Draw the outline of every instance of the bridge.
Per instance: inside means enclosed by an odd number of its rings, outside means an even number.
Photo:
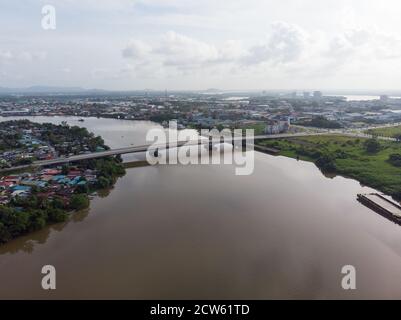
[[[182,141],[178,141],[175,143],[169,143],[153,144],[120,148],[97,152],[74,155],[69,157],[63,157],[47,160],[34,161],[32,164],[17,166],[9,168],[1,169],[0,172],[12,171],[17,170],[21,170],[29,168],[65,164],[85,160],[100,158],[119,155],[148,152],[146,151],[166,150],[172,148],[178,148],[183,146],[210,145],[218,144],[223,142],[230,143],[234,143],[237,141],[245,141],[253,139],[255,141],[259,140],[291,138],[300,137],[324,135],[328,132],[303,132],[305,133],[286,134],[262,135],[251,137],[233,137],[227,136],[225,141],[222,137],[217,138],[200,136],[196,139]]]
[[[222,137],[216,138],[199,136],[198,139],[187,140],[174,143],[153,144],[120,148],[97,152],[74,155],[69,157],[63,157],[47,160],[34,161],[33,164],[17,166],[9,168],[1,169],[0,172],[28,169],[27,168],[66,164],[79,161],[126,154],[141,153],[149,151],[154,151],[165,150],[173,148],[178,148],[183,146],[210,145],[214,145],[224,142],[234,144],[235,141],[244,141],[251,140],[253,137],[234,137],[226,136],[226,141]],[[347,136],[357,138],[372,138],[373,136],[359,131],[341,130],[318,130],[320,131],[308,132],[304,132],[291,134],[287,133],[283,134],[263,135],[254,136],[253,140],[281,139],[290,138],[315,136],[331,134]],[[376,138],[389,141],[396,141],[396,139],[387,137],[376,137]]]

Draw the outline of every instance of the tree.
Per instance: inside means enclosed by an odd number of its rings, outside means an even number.
[[[31,187],[31,190],[32,194],[36,194],[40,192],[40,188],[38,186],[34,185]]]
[[[401,154],[391,154],[389,157],[388,162],[397,167],[401,167]]]
[[[71,197],[70,204],[70,208],[74,210],[81,210],[89,207],[89,199],[87,195],[83,194],[76,194]]]
[[[81,194],[88,194],[90,191],[90,189],[87,184],[83,184],[85,185],[78,185],[78,186],[75,191],[76,193]]]
[[[31,158],[20,158],[22,159],[18,159],[15,163],[15,165],[29,165],[33,163],[33,159]]]
[[[101,189],[104,189],[109,187],[111,183],[109,179],[103,176],[100,176],[98,179],[97,183],[97,187]]]
[[[64,209],[65,205],[63,200],[61,198],[57,197],[55,197],[52,201],[52,207],[55,209]]]
[[[4,243],[8,242],[12,238],[10,233],[5,225],[1,222],[0,223],[0,243]]]
[[[329,172],[335,172],[336,170],[336,166],[332,158],[331,158],[327,155],[323,155],[316,160],[316,164],[322,171]]]
[[[68,175],[69,171],[69,166],[67,165],[63,165],[62,168],[62,172],[60,172],[64,175]]]
[[[42,228],[46,225],[47,217],[46,213],[42,210],[35,210],[29,212],[29,231],[33,231],[42,229]]]
[[[7,229],[11,236],[13,238],[22,234],[27,231],[29,224],[29,214],[25,211],[18,211],[14,209],[10,208],[6,208],[2,208],[0,213],[1,215],[0,219],[1,221]]]
[[[308,121],[302,121],[298,122],[299,125],[303,125],[304,126],[320,128],[335,129],[342,128],[342,126],[339,122],[335,121],[329,120],[322,116],[317,116],[312,119]]]
[[[68,216],[67,212],[64,211],[60,209],[55,208],[55,209],[48,210],[48,222],[52,223],[56,223],[63,222],[67,220]]]
[[[380,150],[381,146],[377,139],[372,138],[365,141],[364,146],[367,152],[370,153],[376,153]]]

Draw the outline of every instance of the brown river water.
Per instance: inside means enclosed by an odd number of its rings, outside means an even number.
[[[389,221],[357,202],[357,193],[373,191],[354,180],[341,177],[327,178],[313,164],[282,157],[255,153],[255,172],[249,176],[235,176],[233,165],[165,165],[131,168],[124,177],[120,178],[113,189],[93,199],[90,209],[72,216],[70,221],[48,227],[42,230],[14,240],[0,247],[0,298],[41,299],[101,299],[105,298],[118,299],[263,299],[279,298],[292,299],[310,299],[401,298],[401,227]],[[154,123],[91,118],[79,123],[76,118],[36,117],[34,121],[59,123],[63,120],[86,127],[103,137],[110,147],[120,147],[144,143],[146,130],[158,126]],[[41,267],[48,264],[56,266],[57,290],[45,291],[41,288]],[[352,264],[356,269],[356,291],[346,291],[341,288],[341,267]]]

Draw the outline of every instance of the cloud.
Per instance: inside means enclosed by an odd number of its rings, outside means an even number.
[[[254,66],[263,65],[270,67],[286,66],[300,62],[310,56],[308,50],[313,46],[313,42],[308,34],[298,26],[281,22],[271,24],[266,40],[257,44],[250,44],[247,48],[241,40],[229,40],[223,41],[218,45],[171,31],[164,34],[153,43],[146,43],[139,39],[131,39],[122,51],[122,56],[132,61],[129,70],[137,73],[144,69],[145,64],[147,73],[154,66],[160,73],[160,69],[172,69],[187,75],[197,71],[203,72],[208,69],[213,68],[213,74],[219,73],[240,74],[251,70]],[[264,72],[264,68],[260,68],[259,72]]]
[[[196,66],[215,61],[219,58],[219,50],[213,45],[171,31],[164,35],[160,46],[155,49],[155,52],[165,57],[164,64],[168,66],[184,66],[192,65]]]
[[[195,69],[220,64],[224,64],[232,62],[239,57],[241,50],[240,44],[238,42],[231,40],[224,42],[221,47],[217,47],[216,45],[204,42],[197,39],[171,31],[164,34],[155,46],[136,39],[131,39],[127,45],[122,51],[122,57],[133,60],[138,66],[146,63],[159,65],[169,68],[174,68],[183,70]]]
[[[18,53],[16,56],[18,61],[26,62],[41,61],[45,60],[47,56],[47,52],[42,51],[38,52],[32,52],[25,51]]]
[[[71,69],[67,67],[63,68],[60,70],[60,71],[66,74],[67,74],[71,73]]]
[[[144,42],[140,40],[137,40],[134,39],[130,40],[126,47],[123,49],[122,54],[124,58],[141,59],[145,58],[150,52],[151,51],[151,47]]]
[[[6,62],[11,60],[15,57],[14,56],[10,51],[6,50],[0,50],[0,63]]]
[[[351,29],[337,35],[331,40],[328,51],[324,53],[324,55],[338,62],[338,64],[343,64],[347,62],[352,63],[357,63],[362,61],[366,63],[386,63],[386,60],[397,60],[401,58],[401,39],[398,35],[389,33],[383,33],[376,30],[358,29]]]
[[[236,40],[231,40],[223,41],[219,46],[190,37],[171,31],[163,35],[156,45],[152,45],[137,39],[131,39],[122,51],[122,57],[130,59],[145,62],[150,59],[159,61],[162,66],[169,67],[173,67],[184,70],[218,66],[219,65],[254,65],[263,63],[280,64],[284,64],[298,61],[301,57],[308,44],[307,34],[297,26],[281,22],[271,24],[271,31],[264,43],[253,45],[248,48],[244,47],[243,42]]]
[[[124,67],[124,72],[120,71],[121,77],[156,77],[163,78],[176,77],[201,78],[206,77],[210,79],[219,77],[230,79],[270,79],[275,80],[295,78],[310,81],[307,79],[329,79],[354,77],[358,75],[367,77],[376,74],[385,72],[389,67],[388,60],[392,60],[397,64],[401,58],[401,39],[396,35],[363,28],[349,28],[333,34],[313,30],[307,31],[298,25],[284,22],[276,22],[267,27],[264,40],[243,42],[239,40],[228,40],[217,43],[202,40],[172,31],[168,32],[149,42],[145,42],[141,39],[131,39],[122,52],[123,57],[130,60],[129,67]]]
[[[243,58],[244,63],[252,65],[253,64],[258,64],[266,62],[270,62],[274,64],[283,64],[297,61],[302,55],[304,50],[307,45],[307,37],[305,33],[302,29],[295,25],[282,22],[276,22],[271,25],[271,32],[268,37],[268,40],[264,43],[252,46],[249,50],[249,54]]]
[[[4,50],[0,50],[0,62],[26,62],[41,61],[45,60],[47,56],[47,52],[43,51],[37,51],[33,52],[25,51],[20,52],[14,51]]]
[[[374,48],[374,51],[377,59],[401,59],[401,39],[398,35],[379,33],[375,33],[373,36],[371,47]]]

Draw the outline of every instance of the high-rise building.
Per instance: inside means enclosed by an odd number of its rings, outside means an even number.
[[[304,99],[309,99],[310,97],[310,92],[304,92],[303,95]]]
[[[322,92],[320,91],[314,91],[313,96],[315,99],[321,99],[323,96]]]

